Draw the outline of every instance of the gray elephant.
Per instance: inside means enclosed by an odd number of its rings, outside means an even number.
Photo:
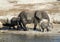
[[[46,19],[42,19],[39,24],[41,27],[41,31],[44,32],[46,28],[46,31],[50,31],[50,28],[53,28],[53,25]]]
[[[48,15],[45,11],[41,11],[37,10],[35,11],[23,11],[17,16],[20,17],[21,24],[22,24],[24,29],[27,30],[26,24],[29,23],[34,23],[34,30],[36,30],[36,27],[38,23],[41,23],[39,22],[43,19],[47,19],[49,24],[50,20]]]
[[[36,20],[35,20],[35,24],[34,25],[35,25],[34,30],[36,30],[36,28],[35,28],[39,22],[39,24],[42,19],[47,19],[48,20],[48,23],[50,22],[50,19],[48,15],[47,12],[44,11],[39,11],[39,10],[38,11],[35,11],[35,13],[34,16]],[[48,25],[49,25],[49,24]]]
[[[34,19],[34,17],[35,11],[23,11],[17,16],[20,17],[20,20],[24,30],[27,30],[26,24],[29,23],[33,23]]]

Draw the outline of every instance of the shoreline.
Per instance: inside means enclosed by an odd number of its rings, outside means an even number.
[[[0,36],[1,34],[6,35],[4,34],[9,35],[7,34],[14,35],[24,35],[32,37],[35,36],[50,36],[48,37],[53,36],[60,36],[60,24],[55,24],[53,25],[54,27],[51,31],[47,32],[48,31],[43,32],[39,31],[34,31],[32,27],[31,29],[33,30],[24,31],[20,30],[0,30]],[[29,27],[33,26],[31,25],[27,26]],[[29,29],[29,28],[28,27],[28,29]]]
[[[50,36],[48,37],[53,36],[60,36],[60,33],[54,32],[45,32],[33,31],[17,31],[13,30],[15,31],[7,30],[0,30],[0,36],[1,34],[6,35],[10,35],[8,34],[13,35],[17,35],[28,36],[32,37],[37,36],[48,36],[46,37]]]

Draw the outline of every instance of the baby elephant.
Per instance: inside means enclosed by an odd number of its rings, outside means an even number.
[[[43,33],[46,28],[46,31],[50,31],[50,28],[53,28],[53,26],[50,22],[49,23],[47,19],[42,19],[40,23],[41,29],[41,30]]]

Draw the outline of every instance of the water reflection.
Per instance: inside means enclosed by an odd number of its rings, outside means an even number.
[[[40,36],[29,37],[25,35],[21,35],[9,34],[3,34],[5,35],[0,34],[0,42],[60,42],[60,36],[51,36],[53,37],[46,36],[48,37],[44,36],[42,36],[38,37]]]

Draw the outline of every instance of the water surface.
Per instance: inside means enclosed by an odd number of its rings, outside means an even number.
[[[0,34],[0,42],[60,42],[60,36],[50,36],[52,37],[48,36],[36,36],[30,37],[25,35],[13,34]]]

